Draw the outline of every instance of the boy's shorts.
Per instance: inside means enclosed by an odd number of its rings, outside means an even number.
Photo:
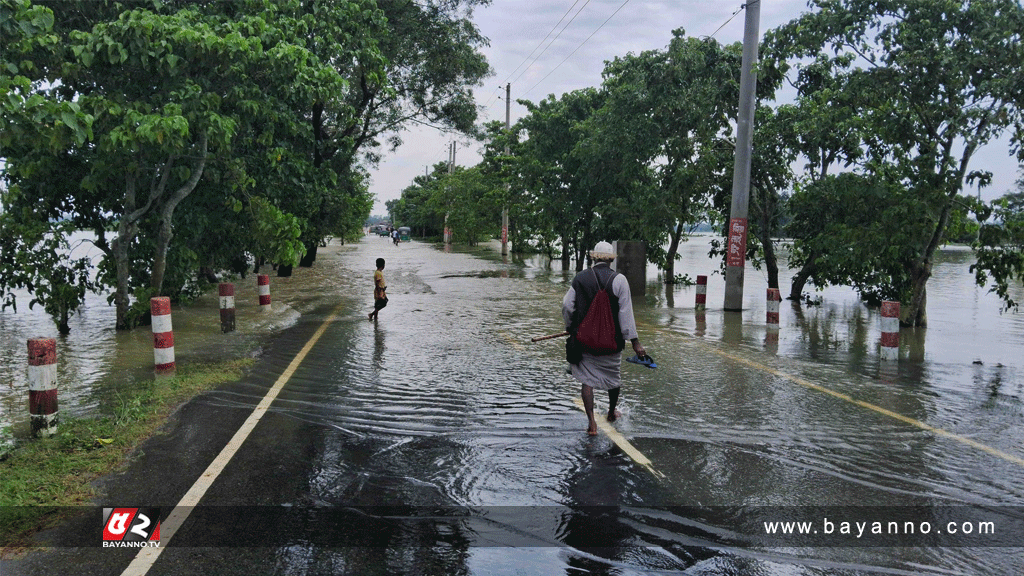
[[[388,304],[388,299],[386,296],[383,298],[375,299],[374,309],[377,310],[383,309]]]

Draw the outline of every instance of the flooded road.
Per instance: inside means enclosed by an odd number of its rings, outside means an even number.
[[[166,435],[155,437],[128,471],[106,482],[105,506],[159,506],[166,516],[204,473],[265,394],[288,374],[270,408],[209,486],[147,574],[389,574],[546,575],[723,574],[784,575],[853,574],[1024,574],[1024,464],[1022,384],[1024,324],[1017,315],[999,315],[996,300],[964,280],[970,253],[944,252],[929,288],[929,329],[902,331],[899,363],[878,360],[879,316],[842,289],[824,291],[822,305],[797,309],[784,302],[778,338],[764,328],[764,279],[748,268],[744,313],[723,313],[721,275],[710,276],[707,313],[694,312],[694,287],[663,287],[652,270],[647,294],[634,305],[641,340],[660,366],[656,371],[624,363],[618,430],[626,447],[606,434],[588,438],[585,418],[575,404],[580,387],[564,370],[562,339],[530,344],[529,337],[562,331],[559,305],[573,275],[540,258],[503,260],[487,247],[462,253],[416,242],[396,246],[374,235],[355,245],[328,247],[311,270],[299,270],[292,279],[272,279],[276,311],[254,335],[226,337],[196,320],[182,320],[198,344],[186,344],[179,363],[228,343],[236,351],[264,350],[253,376],[189,403]],[[55,549],[2,565],[1,574],[39,573],[121,574],[136,553],[99,548],[99,519],[91,519],[48,536]],[[377,323],[369,322],[373,260],[384,256],[390,301]],[[694,277],[714,270],[697,238],[677,269]],[[784,536],[776,522],[810,521],[813,534]],[[912,527],[916,533],[870,535],[874,525]],[[290,366],[319,328],[323,333],[289,375]],[[216,298],[187,314],[216,316]],[[632,451],[651,460],[651,470],[635,463]],[[95,391],[108,388],[106,377],[96,377]]]

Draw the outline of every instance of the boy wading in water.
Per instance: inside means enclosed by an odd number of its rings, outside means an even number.
[[[383,270],[385,267],[385,260],[379,257],[376,261],[376,270],[374,273],[374,310],[368,314],[368,321],[376,321],[379,311],[387,305],[388,301],[386,294],[386,283],[383,276]]]

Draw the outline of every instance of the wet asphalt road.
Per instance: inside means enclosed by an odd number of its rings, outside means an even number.
[[[574,405],[579,386],[564,374],[560,341],[530,344],[529,337],[561,330],[558,306],[572,274],[500,259],[486,249],[462,254],[415,242],[397,247],[371,236],[359,244],[325,250],[316,264],[315,283],[280,287],[281,300],[303,314],[296,325],[269,341],[252,375],[184,405],[163,433],[148,441],[125,471],[102,481],[103,499],[74,522],[39,537],[53,548],[0,564],[0,574],[122,575],[137,551],[100,548],[102,506],[151,506],[169,515],[321,326],[324,333],[284,384],[277,399],[219,473],[147,574],[574,574],[1020,574],[1024,569],[1015,537],[923,545],[871,546],[765,539],[754,530],[764,519],[852,515],[852,506],[871,506],[864,519],[905,514],[915,522],[975,518],[948,506],[981,505],[1005,526],[1019,527],[1024,491],[1019,432],[1007,435],[1005,426],[980,424],[986,413],[952,410],[941,397],[914,380],[913,368],[879,366],[875,374],[852,373],[840,366],[777,357],[755,319],[712,312],[675,330],[678,317],[638,305],[638,323],[644,344],[663,366],[656,372],[624,364],[623,419],[615,426],[632,448],[650,458],[656,474],[639,465],[606,435],[588,438],[584,416]],[[391,301],[376,323],[367,322],[374,258],[384,256]],[[701,323],[711,323],[722,339],[701,339]]]

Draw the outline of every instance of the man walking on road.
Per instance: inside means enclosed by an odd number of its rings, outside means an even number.
[[[637,356],[643,357],[647,354],[638,337],[632,307],[630,291],[627,279],[609,268],[616,256],[609,242],[599,242],[589,254],[594,262],[593,267],[577,274],[563,300],[562,312],[570,340],[574,339],[577,331],[597,293],[602,287],[607,290],[615,327],[615,337],[617,349],[614,353],[597,355],[584,351],[578,363],[571,363],[571,374],[582,383],[581,395],[589,422],[587,434],[597,435],[597,426],[594,414],[594,389],[608,390],[609,400],[608,421],[614,421],[622,414],[616,409],[621,383],[620,373],[621,363],[621,352],[625,346],[625,341],[629,340]]]
[[[374,310],[369,314],[368,319],[372,321],[376,320],[379,312],[383,308],[387,305],[388,301],[386,294],[386,282],[383,276],[383,270],[385,267],[385,260],[379,257],[376,261],[376,270],[374,273]]]

